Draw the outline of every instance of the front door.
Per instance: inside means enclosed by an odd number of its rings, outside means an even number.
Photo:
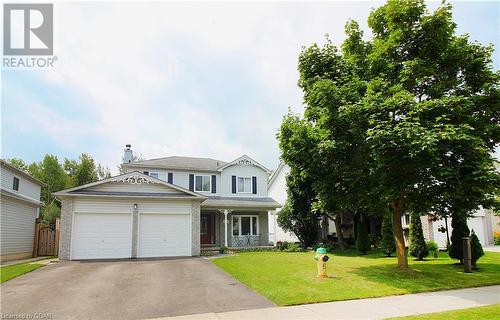
[[[214,230],[215,232],[214,223],[214,215],[212,214],[203,214],[202,212],[200,219],[200,240],[201,244],[214,244]]]

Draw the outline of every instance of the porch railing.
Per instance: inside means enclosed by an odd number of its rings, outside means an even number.
[[[233,236],[233,246],[236,247],[244,247],[259,246],[260,244],[260,235],[243,235],[239,236]]]

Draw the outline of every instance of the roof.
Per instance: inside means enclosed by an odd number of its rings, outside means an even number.
[[[2,159],[0,159],[0,164],[5,167],[28,179],[40,185],[41,186],[45,186],[46,184],[20,169],[10,164],[4,160]]]
[[[207,200],[202,203],[202,208],[231,209],[245,210],[246,209],[253,209],[274,210],[282,206],[271,197],[229,197],[213,196],[209,196]]]
[[[20,193],[17,193],[4,188],[0,187],[0,194],[3,196],[1,197],[6,196],[17,199],[34,206],[38,207],[43,205],[43,202],[40,201],[27,196]]]
[[[281,160],[278,166],[274,172],[272,174],[268,182],[268,187],[272,185],[281,171],[286,166]]]
[[[209,158],[190,157],[178,156],[171,156],[167,157],[152,159],[148,160],[136,161],[129,163],[124,163],[123,166],[132,167],[143,167],[176,169],[187,170],[213,171],[217,171],[217,169],[227,164],[227,162],[215,159]]]
[[[109,196],[114,197],[118,196],[135,197],[156,197],[163,198],[167,197],[172,198],[195,199],[206,199],[206,197],[200,194],[170,183],[163,180],[146,175],[138,171],[133,171],[127,173],[109,178],[79,186],[53,193],[56,196]],[[181,194],[164,192],[156,192],[152,193],[148,192],[132,192],[110,191],[83,190],[91,187],[111,182],[128,182],[132,184],[140,185],[143,183],[153,183],[163,185],[181,192]]]

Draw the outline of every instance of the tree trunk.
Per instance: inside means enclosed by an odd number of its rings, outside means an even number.
[[[333,219],[335,226],[339,246],[342,251],[345,250],[345,244],[342,236],[340,218],[340,214],[336,214],[335,219]]]
[[[398,262],[397,269],[408,269],[408,262],[403,232],[402,223],[401,219],[404,211],[404,200],[401,198],[391,201],[390,205],[392,210],[392,219],[393,231],[396,247],[396,253]]]

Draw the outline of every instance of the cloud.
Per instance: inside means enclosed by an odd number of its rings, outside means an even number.
[[[270,168],[276,167],[279,153],[275,136],[282,118],[289,108],[296,112],[302,111],[302,94],[297,85],[297,59],[302,46],[324,41],[324,34],[329,33],[335,43],[340,44],[344,38],[343,27],[348,18],[354,18],[366,30],[366,18],[371,8],[382,2],[296,2],[242,3],[214,2],[82,3],[55,3],[55,53],[58,59],[55,69],[41,72],[27,72],[19,77],[28,80],[25,85],[13,81],[11,73],[1,75],[3,80],[21,87],[16,93],[2,92],[10,98],[2,108],[14,110],[19,102],[25,105],[26,118],[8,126],[9,130],[21,130],[27,126],[50,138],[64,157],[84,150],[114,170],[120,160],[124,143],[132,143],[134,150],[147,158],[177,154],[209,157],[230,160],[246,152]],[[7,152],[18,156],[27,155],[34,138]],[[58,98],[57,107],[45,97],[49,94]],[[47,94],[32,95],[29,91],[34,87]]]

